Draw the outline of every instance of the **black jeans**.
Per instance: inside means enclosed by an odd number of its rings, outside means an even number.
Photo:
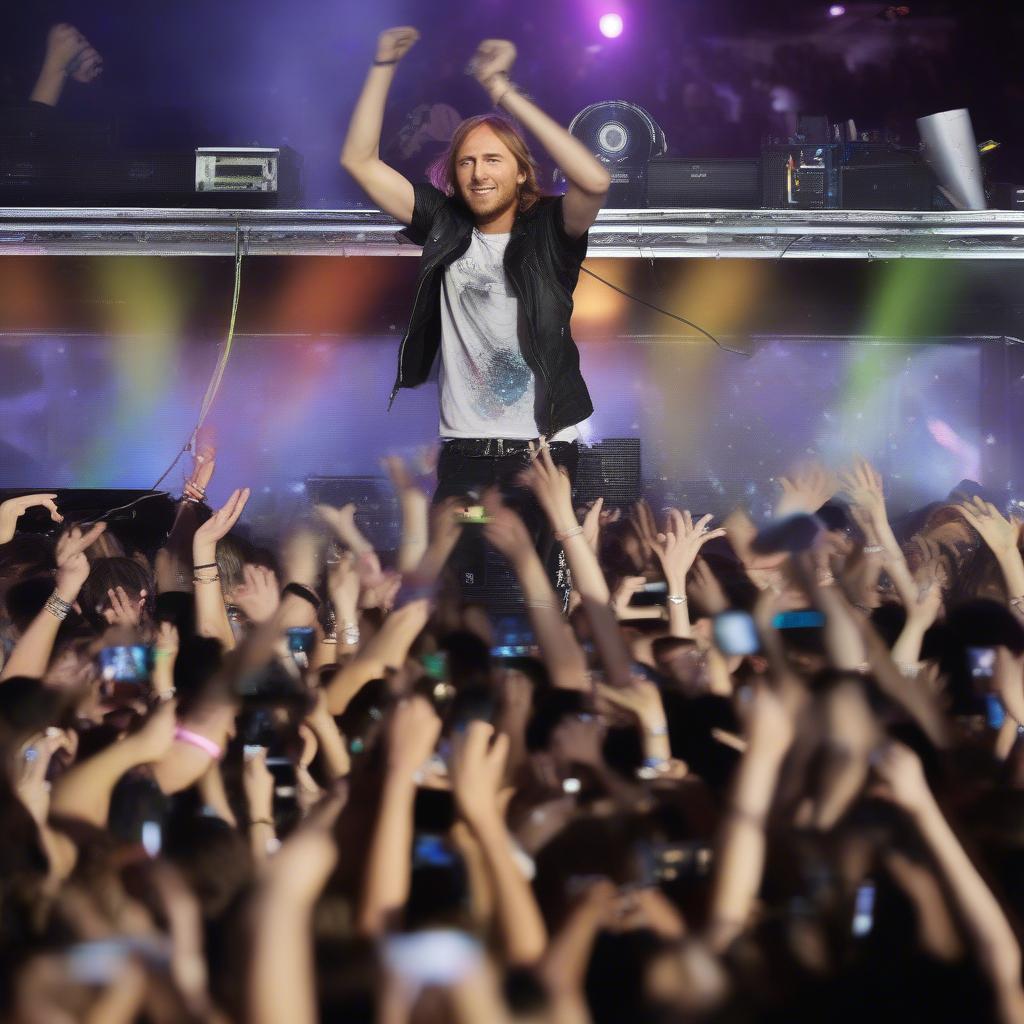
[[[561,544],[555,540],[552,529],[531,491],[518,483],[519,474],[531,463],[529,453],[499,456],[471,457],[454,453],[449,444],[442,444],[437,470],[438,485],[433,497],[434,504],[450,496],[467,496],[472,501],[493,485],[498,487],[506,504],[521,515],[565,611],[572,589],[572,582]],[[464,595],[470,599],[487,584],[486,565],[486,545],[479,526],[465,526],[451,560],[457,571]],[[571,481],[575,481],[579,455],[577,442],[551,442],[550,451],[555,464],[566,468]]]

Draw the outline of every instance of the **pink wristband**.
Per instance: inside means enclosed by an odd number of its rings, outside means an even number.
[[[213,759],[217,761],[221,759],[223,752],[221,747],[213,741],[204,736],[179,725],[175,727],[174,736],[175,740],[189,744],[205,752]]]

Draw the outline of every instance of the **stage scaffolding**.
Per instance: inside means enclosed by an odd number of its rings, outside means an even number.
[[[1024,259],[1024,212],[998,211],[956,212],[805,211],[785,210],[603,210],[590,232],[589,257],[641,258],[836,259],[874,260],[908,258],[969,260]],[[420,249],[399,237],[400,226],[379,211],[364,209],[324,210],[223,210],[98,208],[0,208],[0,255],[93,255],[232,256],[238,244],[246,255],[417,256]]]

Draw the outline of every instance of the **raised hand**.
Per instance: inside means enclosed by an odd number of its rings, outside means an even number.
[[[36,735],[23,745],[13,767],[13,784],[16,795],[35,820],[40,825],[46,821],[49,809],[49,784],[46,779],[51,759],[55,752],[66,743],[64,735],[58,730],[49,729]]]
[[[12,539],[16,530],[17,520],[29,509],[35,507],[43,507],[48,508],[52,522],[63,523],[63,517],[59,512],[55,504],[56,494],[52,493],[42,493],[21,496],[9,499],[0,504],[0,543],[5,543]]]
[[[390,481],[397,495],[401,496],[407,492],[414,490],[422,494],[416,486],[412,476],[404,459],[400,455],[385,456],[381,461],[388,475]]]
[[[456,744],[449,773],[456,802],[466,821],[472,825],[500,814],[498,807],[498,796],[502,785],[509,748],[509,737],[504,734],[497,735],[491,743],[495,728],[489,723],[475,719],[468,726],[460,743]]]
[[[524,554],[533,550],[533,543],[529,533],[521,517],[502,502],[500,495],[495,488],[486,492],[483,497],[483,505],[490,521],[483,526],[483,537],[500,553],[513,563]]]
[[[260,746],[257,750],[245,750],[242,774],[242,784],[250,820],[257,821],[273,819],[274,778],[266,764],[267,748]]]
[[[165,621],[159,623],[154,648],[154,665],[152,677],[153,694],[160,700],[169,699],[174,693],[174,668],[179,649],[179,632],[173,623]]]
[[[601,699],[618,708],[628,711],[636,717],[644,729],[660,729],[665,726],[666,717],[659,689],[656,685],[648,680],[634,677],[629,686],[611,686],[601,683],[597,684],[597,692]]]
[[[919,536],[913,540],[921,556],[914,573],[914,581],[917,586],[916,600],[907,607],[907,614],[926,629],[935,621],[942,607],[944,586],[948,581],[948,575],[944,565],[940,544]]]
[[[788,477],[779,478],[783,492],[775,511],[775,518],[781,518],[799,511],[812,515],[836,493],[838,482],[835,476],[818,463],[809,463],[795,468]]]
[[[102,73],[102,58],[83,35],[71,24],[61,23],[52,27],[48,32],[45,62],[47,66],[84,84],[91,82]]]
[[[314,505],[314,511],[321,520],[327,525],[341,542],[351,549],[353,553],[357,556],[372,552],[373,548],[369,541],[365,538],[355,523],[356,507],[352,502],[340,508],[336,508],[328,505]]]
[[[122,741],[130,744],[137,764],[144,764],[160,761],[167,755],[173,745],[176,722],[176,701],[168,700],[157,705],[137,732]]]
[[[703,558],[698,557],[694,563],[688,584],[688,592],[699,604],[701,609],[709,615],[716,615],[729,610],[729,600],[719,580]]]
[[[657,535],[654,546],[654,551],[671,586],[678,589],[684,586],[686,576],[704,544],[713,539],[725,535],[725,529],[709,529],[712,517],[709,513],[694,523],[688,510],[670,509],[666,531]]]
[[[655,556],[655,550],[657,543],[658,531],[654,515],[646,499],[642,498],[634,504],[629,517],[639,539],[643,550],[645,564]]]
[[[838,475],[838,482],[842,491],[846,493],[858,510],[874,519],[885,514],[883,478],[865,458],[857,458],[852,466]]]
[[[132,600],[122,586],[107,590],[107,595],[110,602],[110,607],[104,609],[102,614],[109,624],[133,628],[138,626],[141,619],[147,595],[147,590],[141,590],[137,599]]]
[[[162,621],[158,626],[154,651],[157,661],[167,660],[172,668],[179,650],[179,634],[176,626],[172,622]]]
[[[873,761],[874,770],[883,784],[880,794],[907,810],[913,812],[930,802],[933,797],[925,777],[921,763],[916,754],[904,745],[894,741],[888,743],[877,752]]]
[[[188,497],[196,501],[205,501],[208,486],[214,472],[216,455],[215,447],[211,444],[206,442],[201,442],[193,459],[193,465],[189,476],[184,484],[182,497]]]
[[[398,776],[411,777],[424,765],[435,748],[441,729],[441,721],[431,705],[423,698],[418,696],[401,700],[392,711],[388,725],[388,771]]]
[[[59,538],[56,550],[57,571],[56,576],[56,590],[63,601],[74,602],[89,573],[89,563],[84,552],[106,529],[106,523],[97,523],[84,534],[79,527],[75,526]]]
[[[328,573],[328,592],[338,617],[345,617],[350,621],[354,618],[358,605],[360,590],[360,581],[354,558],[350,552],[345,552],[337,562],[331,564]]]
[[[266,567],[249,564],[243,566],[243,582],[234,589],[233,601],[253,624],[258,624],[268,621],[275,613],[280,603],[280,587],[275,573]]]
[[[463,525],[457,516],[465,506],[465,500],[457,496],[451,496],[440,501],[431,507],[429,521],[430,544],[442,548],[455,545],[462,530]]]
[[[516,57],[516,47],[508,40],[488,39],[480,43],[470,62],[469,67],[474,77],[487,92],[493,96],[496,89],[505,87],[503,79],[507,78]]]
[[[339,793],[327,796],[312,810],[300,826],[291,833],[274,856],[263,866],[262,883],[283,906],[301,909],[311,905],[324,887],[337,861],[338,848],[334,838],[333,827],[345,803],[345,796]]]
[[[364,584],[359,596],[359,609],[381,608],[386,611],[390,611],[401,588],[402,578],[400,574],[389,570],[385,572],[378,572],[373,582]]]
[[[193,541],[194,548],[199,547],[215,547],[217,541],[225,537],[238,520],[250,495],[250,488],[235,489],[224,505],[213,513],[210,518],[197,529]]]
[[[400,60],[420,38],[418,30],[410,26],[401,26],[388,29],[379,34],[376,55],[376,60],[380,62]]]
[[[625,610],[629,605],[634,595],[642,589],[646,582],[645,576],[626,576],[621,579],[612,594],[611,603],[617,617],[621,618]]]
[[[1020,536],[1020,523],[1014,520],[1007,520],[994,505],[975,495],[971,500],[959,503],[955,508],[979,534],[984,542],[997,557],[1004,555],[1017,549]]]
[[[532,463],[520,476],[520,481],[532,491],[555,530],[562,531],[577,526],[572,500],[572,485],[567,471],[554,463],[544,436],[536,449],[531,441],[529,447],[533,459]]]

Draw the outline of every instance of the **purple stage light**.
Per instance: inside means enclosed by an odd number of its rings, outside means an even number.
[[[623,18],[617,13],[605,13],[599,20],[599,28],[602,34],[607,38],[616,38],[621,35],[623,28]]]
[[[837,3],[831,5],[828,9],[828,13],[830,17],[838,17],[843,16],[846,12],[846,7],[842,4]]]

